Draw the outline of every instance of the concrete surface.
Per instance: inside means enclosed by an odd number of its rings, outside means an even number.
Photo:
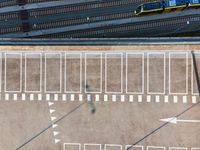
[[[0,123],[0,145],[1,149],[10,150],[16,149],[27,150],[126,150],[127,146],[136,143],[137,147],[132,147],[131,150],[188,150],[198,150],[200,147],[200,138],[199,133],[200,127],[200,123],[196,122],[179,122],[176,124],[164,124],[160,119],[173,117],[178,115],[178,119],[187,120],[200,120],[199,115],[200,106],[196,81],[193,70],[190,50],[196,51],[197,66],[200,70],[200,60],[199,45],[179,45],[175,46],[171,45],[150,45],[146,46],[142,45],[133,45],[131,46],[19,46],[1,46],[1,70],[2,74],[1,78]]]

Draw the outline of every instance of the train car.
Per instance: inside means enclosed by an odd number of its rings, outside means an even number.
[[[179,9],[183,9],[191,7],[199,7],[200,5],[200,0],[170,0],[166,1],[162,0],[164,1],[156,1],[142,4],[137,7],[134,13],[137,16],[145,14],[153,13],[157,12],[155,13],[161,13],[165,11],[170,11]]]

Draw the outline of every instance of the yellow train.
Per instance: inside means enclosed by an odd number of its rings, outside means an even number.
[[[140,5],[135,9],[134,14],[137,16],[150,13],[156,12],[161,13],[165,11],[169,11],[178,9],[182,9],[194,7],[199,8],[200,6],[200,0],[170,0],[166,1],[162,0],[164,1],[157,1],[145,3]]]

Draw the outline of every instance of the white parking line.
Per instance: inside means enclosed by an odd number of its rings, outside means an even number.
[[[110,148],[114,147],[115,149],[116,150],[122,150],[122,145],[112,144],[105,144],[105,146],[104,150],[109,150],[109,147],[112,147]]]
[[[64,143],[63,146],[63,150],[81,150],[81,144],[79,143]],[[70,149],[70,147],[71,147],[71,148]]]
[[[22,53],[5,53],[5,77],[4,75],[5,82],[4,80],[5,83],[4,88],[5,92],[20,93],[22,90]],[[16,58],[17,56],[18,54],[20,59],[18,60],[20,61],[19,64],[20,62],[19,66],[20,74],[19,81],[20,79],[19,84],[19,90],[7,90],[7,59],[9,55],[9,58],[13,58],[12,57]],[[16,78],[15,76],[14,78]],[[14,84],[16,84],[15,82]]]
[[[174,94],[178,95],[183,94],[187,95],[188,93],[188,53],[186,52],[170,52],[169,55],[169,94]],[[177,71],[175,70],[171,70],[171,62],[172,56],[170,55],[177,55],[173,57],[176,57],[174,58],[178,57],[177,58],[180,57],[182,58],[183,57],[179,55],[185,55],[185,58],[184,58],[186,62],[185,67],[186,68],[185,73],[186,78],[185,81],[186,85],[185,90],[185,92],[181,92],[181,94],[179,91],[179,93],[171,91],[171,81],[172,83],[171,78],[171,71]]]
[[[42,90],[42,53],[25,53],[25,92],[29,92],[34,93],[41,92]],[[27,69],[28,71],[27,67],[28,69],[27,64],[27,59],[36,59],[34,58],[39,59],[40,63],[39,61],[40,65],[38,66],[40,66],[39,71],[39,81],[40,87],[39,85],[39,90],[28,90],[27,87]],[[35,82],[35,78],[33,81]],[[28,86],[32,86],[31,84]],[[38,54],[39,56],[39,57],[37,56]]]
[[[126,93],[131,94],[143,94],[144,92],[144,53],[126,53]],[[132,59],[136,58],[137,60],[138,58],[141,59],[142,63],[141,70],[139,70],[143,73],[142,74],[140,77],[142,78],[141,89],[141,91],[140,92],[136,91],[131,91],[128,89],[128,85],[133,84],[129,81],[128,80],[128,75],[130,75],[129,69],[128,65],[129,67],[129,60],[130,58],[128,57],[132,57]],[[131,71],[134,71],[132,68]],[[133,79],[132,75],[131,78],[132,79]],[[140,79],[136,79],[137,81]],[[134,64],[132,63],[131,63],[132,65]]]
[[[102,53],[85,53],[85,93],[102,93]],[[97,91],[91,90],[93,91],[88,91],[86,87],[87,83],[87,59],[90,60],[88,59],[93,58],[94,60],[94,58],[98,60],[99,58],[100,60],[100,74],[99,75],[100,79],[99,83],[100,81],[99,85],[100,85],[99,89],[95,90]]]
[[[108,93],[122,93],[123,91],[123,53],[105,53],[105,92]],[[108,61],[109,57],[110,59],[114,58],[117,59],[115,58],[120,58],[120,90],[116,91],[108,91],[108,81],[111,80],[115,80],[111,78],[109,80],[108,77],[108,71],[110,71],[113,69],[111,67],[110,70],[108,70]],[[114,81],[117,82],[119,81]]]
[[[159,150],[157,149],[162,150],[166,150],[166,147],[156,146],[147,146],[147,150]]]
[[[137,149],[144,150],[144,146],[138,145],[133,145],[135,146],[130,145],[126,145],[125,148],[125,150],[127,150],[129,147],[130,149],[128,150],[133,150],[136,149],[139,150]],[[132,148],[130,148],[130,147],[131,147]]]
[[[44,86],[46,94],[47,93],[61,93],[61,89],[62,77],[62,58],[61,60],[62,53],[45,53],[45,86]],[[59,76],[59,90],[47,90],[47,58],[50,58],[59,59],[59,67],[55,67],[58,68],[59,68],[59,73],[56,74],[60,74],[56,76]],[[59,57],[56,56],[60,55],[59,56]]]
[[[198,92],[194,92],[194,81],[196,77],[194,76],[194,65],[193,65],[193,59],[191,59],[191,90],[193,95],[198,95],[199,93]],[[193,53],[195,54],[196,57],[196,61],[197,61],[197,59],[199,59],[200,56],[200,53],[198,52]],[[195,86],[197,86],[197,84],[195,84]],[[195,87],[198,88],[198,87]],[[198,67],[198,66],[197,67]],[[198,72],[199,73],[199,72]],[[196,83],[196,82],[195,83]]]
[[[165,94],[165,90],[166,84],[165,86],[166,74],[165,76],[166,72],[166,60],[165,62],[166,58],[165,53],[161,52],[155,52],[151,53],[147,53],[147,93],[150,94]],[[159,85],[158,86],[162,84],[163,91],[150,91],[150,86],[151,88],[150,84],[151,80],[150,79],[150,59],[152,58],[156,58],[154,59],[159,58],[159,59],[163,58],[163,83],[159,83]],[[155,81],[151,81],[154,82],[155,85]],[[155,72],[154,76],[156,74]],[[157,67],[156,69],[158,69]]]
[[[87,150],[89,147],[89,150],[91,150],[91,148],[94,150],[101,150],[101,144],[93,144],[89,143],[91,144],[88,143],[86,144],[84,144],[84,150]],[[96,148],[95,149],[95,147],[96,147]]]
[[[169,147],[169,150],[187,150],[189,148],[185,147]]]
[[[65,53],[65,67],[64,72],[65,70],[64,77],[65,75],[64,79],[65,85],[64,83],[65,93],[81,93],[82,89],[82,53]],[[75,79],[74,80],[78,81],[79,87],[77,89],[79,90],[76,90],[72,89],[71,85],[68,89],[67,85],[68,81],[67,80],[67,59],[71,60],[72,59],[74,58],[78,58],[79,60],[79,73],[76,73],[80,75],[79,78],[79,80]],[[68,73],[69,74],[71,71],[68,72]],[[72,75],[74,76],[73,73]]]

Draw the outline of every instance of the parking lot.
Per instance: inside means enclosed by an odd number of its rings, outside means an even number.
[[[136,50],[100,51],[96,50],[90,51],[42,51],[38,50],[29,52],[21,51],[14,52],[8,51],[0,53],[1,59],[0,64],[1,78],[1,91],[0,120],[2,123],[0,130],[4,136],[0,136],[0,146],[4,149],[31,149],[44,150],[48,149],[69,150],[127,150],[125,149],[135,150],[200,150],[200,139],[199,132],[200,128],[199,117],[199,102],[197,81],[190,51],[162,50]],[[162,126],[165,122],[160,120],[177,116],[177,124],[171,123]],[[200,76],[200,53],[195,50],[196,61],[199,74]],[[13,141],[10,145],[10,140]]]

